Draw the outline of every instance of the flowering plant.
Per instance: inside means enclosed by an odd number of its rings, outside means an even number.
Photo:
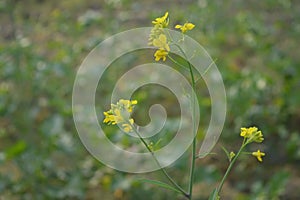
[[[134,108],[139,102],[136,100],[127,100],[121,99],[115,104],[111,104],[111,108],[107,111],[103,113],[105,117],[103,121],[109,125],[118,125],[124,132],[136,134],[136,135],[149,153],[151,153],[153,160],[159,167],[162,172],[169,181],[169,184],[160,181],[152,180],[146,180],[145,182],[151,183],[178,193],[184,197],[191,200],[193,197],[193,189],[195,172],[195,161],[202,156],[196,155],[197,141],[196,134],[192,141],[192,146],[189,181],[188,190],[183,189],[167,172],[161,165],[155,155],[155,144],[152,142],[145,139],[139,134],[138,127],[134,124],[134,120],[131,116]],[[167,12],[161,17],[157,18],[152,22],[153,26],[149,38],[149,42],[148,44],[156,48],[154,55],[155,61],[165,61],[169,59],[175,64],[188,69],[190,74],[192,88],[195,92],[195,78],[192,65],[188,60],[184,52],[177,43],[181,41],[174,41],[166,28],[169,26],[169,13]],[[258,162],[262,162],[262,158],[266,154],[258,150],[255,152],[246,152],[245,150],[248,145],[252,143],[261,143],[264,139],[262,132],[256,127],[250,127],[248,128],[241,128],[240,135],[243,139],[243,141],[238,151],[236,152],[231,151],[230,154],[224,146],[223,149],[227,156],[229,161],[228,167],[222,179],[219,184],[211,193],[209,199],[212,200],[220,199],[220,194],[224,183],[237,159],[243,154],[250,154],[257,158]],[[186,65],[181,64],[170,54],[170,45],[176,46],[181,53],[185,56],[186,61]],[[187,22],[182,25],[175,25],[175,28],[180,30],[182,34],[181,40],[184,41],[184,35],[189,31],[195,28],[195,24]],[[191,102],[192,107],[191,111],[194,117],[195,115],[195,99],[191,98],[192,104]],[[192,121],[192,126],[196,128],[196,122]]]

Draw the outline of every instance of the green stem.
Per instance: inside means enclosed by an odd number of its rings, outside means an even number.
[[[216,193],[218,196],[221,191],[224,183],[228,175],[232,168],[239,156],[246,145],[245,143],[244,145],[244,141],[240,149],[236,155],[230,163],[229,166],[226,171],[220,183],[220,184],[217,189],[217,193]]]
[[[184,69],[186,69],[186,66],[183,65],[178,62],[173,58],[169,55],[167,57],[174,63],[183,68]]]
[[[192,129],[194,133],[193,139],[192,150],[192,159],[191,163],[190,178],[189,189],[190,199],[192,199],[193,182],[194,178],[195,165],[196,151],[196,141],[195,118],[195,99],[193,96],[192,101],[192,105],[193,123],[193,129]],[[192,88],[195,93],[195,81],[191,65],[188,61],[189,65],[189,67],[192,80]]]
[[[184,191],[169,175],[163,167],[162,167],[157,159],[154,154],[152,150],[151,150],[146,142],[141,136],[135,128],[129,121],[128,123],[132,128],[133,130],[137,135],[147,149],[151,154],[156,163],[159,167],[159,168],[170,182],[171,182],[173,186],[177,188],[181,193],[184,196],[189,199],[189,194]]]
[[[194,134],[192,146],[192,153],[191,166],[189,184],[189,199],[191,200],[192,198],[193,187],[194,177],[195,166],[196,154],[196,134],[195,115],[196,115],[195,110],[195,99],[193,95],[192,100],[192,107],[193,125],[193,129],[192,129]],[[195,80],[193,72],[191,63],[189,62],[187,57],[185,53],[181,47],[177,44],[173,44],[178,47],[178,48],[185,58],[187,62],[190,73],[190,74],[192,81],[192,87],[194,93],[195,91]]]

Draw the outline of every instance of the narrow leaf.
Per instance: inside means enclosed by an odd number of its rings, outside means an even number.
[[[171,190],[176,192],[180,193],[182,192],[172,186],[169,185],[165,183],[159,181],[146,179],[140,179],[139,181],[148,183],[159,186],[160,187]]]

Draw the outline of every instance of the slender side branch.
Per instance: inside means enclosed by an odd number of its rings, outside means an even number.
[[[244,141],[241,147],[238,152],[230,163],[221,181],[219,186],[218,186],[216,194],[217,194],[218,196],[221,191],[224,183],[228,175],[232,168],[239,156],[242,152],[244,148],[246,145],[245,143],[244,145]]]
[[[190,199],[190,195],[181,188],[169,175],[166,171],[161,165],[155,156],[153,151],[151,150],[146,142],[141,136],[136,129],[130,122],[129,124],[131,125],[132,129],[137,135],[146,148],[151,154],[154,160],[159,167],[160,169],[166,177],[172,184],[175,187],[180,191],[182,195],[189,199]]]

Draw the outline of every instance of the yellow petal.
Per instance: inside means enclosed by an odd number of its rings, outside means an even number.
[[[166,12],[164,16],[165,20],[168,16],[168,12]]]
[[[134,123],[134,119],[130,118],[132,119],[129,119],[129,121],[132,125]]]
[[[195,25],[191,23],[187,23],[186,26],[186,27],[188,30],[192,30],[195,26]]]
[[[183,26],[181,25],[176,25],[175,28],[177,29],[179,29]]]
[[[133,105],[135,105],[139,102],[136,100],[132,100],[131,103]]]

